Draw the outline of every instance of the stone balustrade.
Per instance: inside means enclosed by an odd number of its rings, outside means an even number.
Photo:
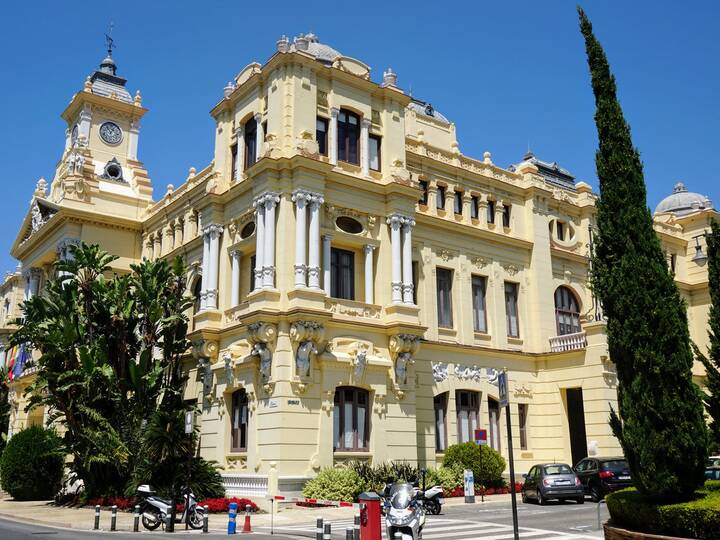
[[[584,331],[575,333],[556,336],[549,338],[551,352],[560,352],[585,349],[587,345],[586,332]]]

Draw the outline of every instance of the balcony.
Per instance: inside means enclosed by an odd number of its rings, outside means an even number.
[[[580,350],[585,349],[587,345],[586,331],[552,337],[549,339],[551,352],[562,352],[574,350]]]

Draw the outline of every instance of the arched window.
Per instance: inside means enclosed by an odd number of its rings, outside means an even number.
[[[257,150],[256,145],[257,141],[256,137],[257,135],[257,123],[253,116],[246,122],[244,128],[244,143],[245,147],[244,158],[244,168],[246,169],[253,165],[256,161],[257,155]]]
[[[360,120],[358,115],[341,108],[338,115],[337,126],[337,137],[338,159],[353,164],[359,164],[359,149],[360,127]]]
[[[447,448],[447,421],[446,417],[447,411],[448,392],[445,392],[434,397],[435,430],[435,443],[437,452],[444,452]]]
[[[193,300],[194,298],[193,307],[193,315],[199,313],[201,306],[201,295],[202,281],[200,277],[198,277],[195,282],[192,290]]]
[[[558,335],[564,335],[576,333],[581,331],[580,321],[579,304],[574,293],[567,286],[559,286],[555,292],[555,302],[556,318]]]
[[[242,389],[235,391],[232,395],[232,406],[230,419],[231,421],[231,451],[236,452],[247,451],[248,421],[248,401],[246,391]]]
[[[334,431],[334,451],[367,451],[369,447],[369,391],[354,387],[339,387],[335,390],[333,419]]]

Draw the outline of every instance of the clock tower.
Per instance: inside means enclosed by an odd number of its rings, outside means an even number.
[[[108,46],[107,56],[86,80],[82,90],[74,95],[61,117],[67,122],[65,147],[63,157],[59,163],[51,186],[50,201],[60,205],[84,207],[88,204],[97,204],[102,201],[103,211],[133,219],[139,219],[152,201],[152,186],[146,170],[138,157],[138,144],[141,118],[147,111],[142,105],[139,90],[133,98],[126,88],[126,79],[117,74],[117,66],[112,56],[112,47]]]

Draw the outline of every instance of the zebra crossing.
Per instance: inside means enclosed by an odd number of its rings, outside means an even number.
[[[423,540],[464,540],[468,539],[491,540],[513,540],[513,526],[483,521],[477,521],[435,518],[428,517],[423,532]],[[596,539],[599,537],[582,534],[567,533],[524,527],[519,527],[520,539],[537,540],[577,540]],[[275,528],[277,532],[302,538],[314,538],[316,531],[315,524],[289,525]],[[346,528],[353,528],[354,524],[353,519],[345,519],[341,520],[329,520],[325,523],[331,523],[333,539],[344,539]],[[383,526],[382,535],[384,540],[388,540]]]

